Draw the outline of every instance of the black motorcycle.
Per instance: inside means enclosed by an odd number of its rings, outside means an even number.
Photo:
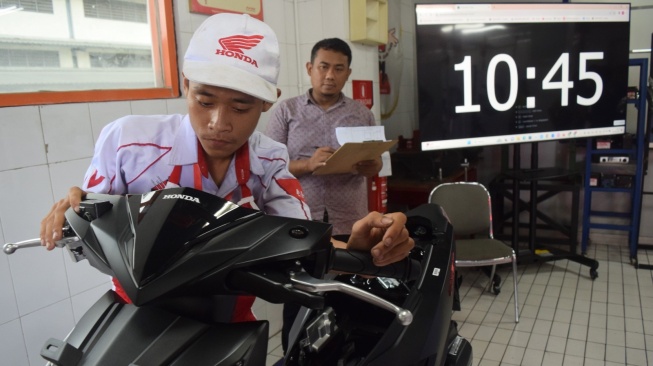
[[[453,230],[439,206],[426,204],[408,212],[407,228],[417,244],[408,259],[388,266],[376,268],[368,253],[334,249],[331,243],[331,224],[266,215],[259,211],[240,207],[219,197],[189,188],[172,188],[145,194],[124,196],[89,194],[78,212],[68,209],[63,239],[56,245],[66,247],[77,261],[87,259],[94,268],[117,279],[133,303],[129,305],[112,290],[104,294],[84,315],[64,340],[48,339],[40,354],[52,364],[65,366],[90,365],[265,365],[269,334],[267,321],[228,323],[220,309],[220,296],[252,295],[273,303],[296,303],[302,307],[291,330],[284,365],[472,365],[472,351],[469,342],[457,334],[456,324],[450,319],[456,293]],[[3,246],[8,255],[20,247],[40,245],[38,239]]]

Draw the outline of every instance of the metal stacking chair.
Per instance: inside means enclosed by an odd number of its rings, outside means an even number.
[[[517,258],[513,249],[501,241],[494,239],[492,230],[491,201],[489,193],[482,184],[475,182],[457,182],[453,183],[444,183],[437,186],[430,193],[429,202],[437,204],[443,208],[453,227],[456,238],[456,252],[455,262],[457,267],[471,267],[492,266],[490,278],[490,285],[495,280],[496,264],[512,263],[514,286],[515,322],[519,321],[517,274]],[[499,284],[493,291],[498,294],[500,288]]]

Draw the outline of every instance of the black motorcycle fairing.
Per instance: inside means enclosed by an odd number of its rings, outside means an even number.
[[[188,258],[188,264],[184,263],[184,271],[189,271],[196,267],[209,267],[221,254],[225,244],[248,244],[234,259],[220,267],[214,266],[202,275],[196,275],[179,290],[184,294],[206,295],[206,288],[214,289],[218,294],[250,294],[272,302],[279,302],[267,296],[269,288],[263,287],[265,283],[241,282],[233,274],[240,271],[258,273],[268,278],[270,286],[285,285],[275,281],[277,273],[288,276],[288,269],[294,268],[297,260],[301,261],[305,270],[315,277],[320,277],[328,272],[329,257],[333,249],[330,239],[331,226],[323,223],[265,215],[233,229],[213,239],[202,249],[202,253]],[[175,268],[167,272],[155,281],[164,284],[167,277],[175,277],[173,270],[178,272],[176,276],[183,275],[182,269]],[[305,237],[295,237],[293,233],[299,231],[307,233]]]
[[[320,276],[327,272],[331,250],[331,225],[312,221],[265,215],[259,211],[243,208],[216,196],[190,188],[172,188],[140,195],[122,196],[95,194],[88,198],[110,201],[113,208],[89,222],[71,210],[65,214],[77,235],[83,234],[85,251],[90,262],[99,264],[99,269],[117,278],[132,302],[138,306],[163,297],[208,295],[207,288],[215,294],[230,295],[246,293],[257,295],[255,288],[240,288],[226,279],[232,269],[275,263],[280,264],[302,258],[309,272],[314,276]]]
[[[258,366],[265,364],[267,354],[268,330],[269,326],[267,321],[261,321],[231,324],[219,323],[210,324],[200,322],[151,306],[138,307],[117,302],[114,291],[108,291],[87,311],[67,338],[65,344],[69,348],[77,350],[78,359],[72,360],[61,357],[51,349],[62,347],[61,342],[48,341],[41,351],[42,356],[56,365],[68,366],[87,365],[236,365]]]
[[[200,191],[181,188],[176,188],[151,192],[146,194],[128,196],[128,208],[130,215],[133,240],[125,241],[123,253],[131,266],[134,282],[140,287],[155,278],[184,254],[196,245],[200,246],[208,240],[218,234],[263,214],[261,211],[240,207],[219,197]],[[234,248],[234,253],[230,255],[224,250],[221,257],[226,262],[236,255],[241,248]],[[137,240],[139,245],[134,245]]]
[[[124,215],[126,203],[123,196],[88,193],[84,202],[80,203],[80,212],[78,213],[71,208],[65,212],[65,217],[71,230],[81,239],[81,245],[84,256],[94,268],[107,275],[113,276],[115,268],[109,264],[108,256],[120,253],[114,249],[118,246],[111,245],[109,253],[104,251],[104,241],[97,238],[113,238],[117,236],[122,237],[128,228],[128,217]],[[87,204],[94,205],[102,202],[111,208],[102,213],[103,221],[96,220],[98,216],[88,215],[84,208]],[[109,243],[114,243],[116,239],[112,239]],[[114,266],[119,264],[116,260]]]

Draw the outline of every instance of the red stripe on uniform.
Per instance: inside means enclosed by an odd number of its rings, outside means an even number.
[[[119,146],[117,150],[128,147],[133,146],[142,146],[140,147],[150,146],[165,150],[160,156],[151,163],[142,171],[134,178],[130,181],[125,183],[128,185],[135,181],[149,169],[153,165],[163,158],[165,155],[171,151],[172,147],[164,147],[156,144],[148,143],[133,143]]]
[[[282,179],[274,178],[274,181],[289,195],[298,199],[301,204],[302,210],[304,213],[306,220],[311,216],[307,212],[305,203],[304,199],[304,195],[299,181],[295,178],[288,178]]]

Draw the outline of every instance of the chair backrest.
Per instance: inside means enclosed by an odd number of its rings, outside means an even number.
[[[452,183],[444,183],[437,186],[431,191],[428,202],[440,205],[444,210],[453,226],[456,235],[463,236],[478,235],[482,234],[492,238],[493,236],[492,230],[491,203],[489,192],[482,184],[475,182],[456,182]]]

